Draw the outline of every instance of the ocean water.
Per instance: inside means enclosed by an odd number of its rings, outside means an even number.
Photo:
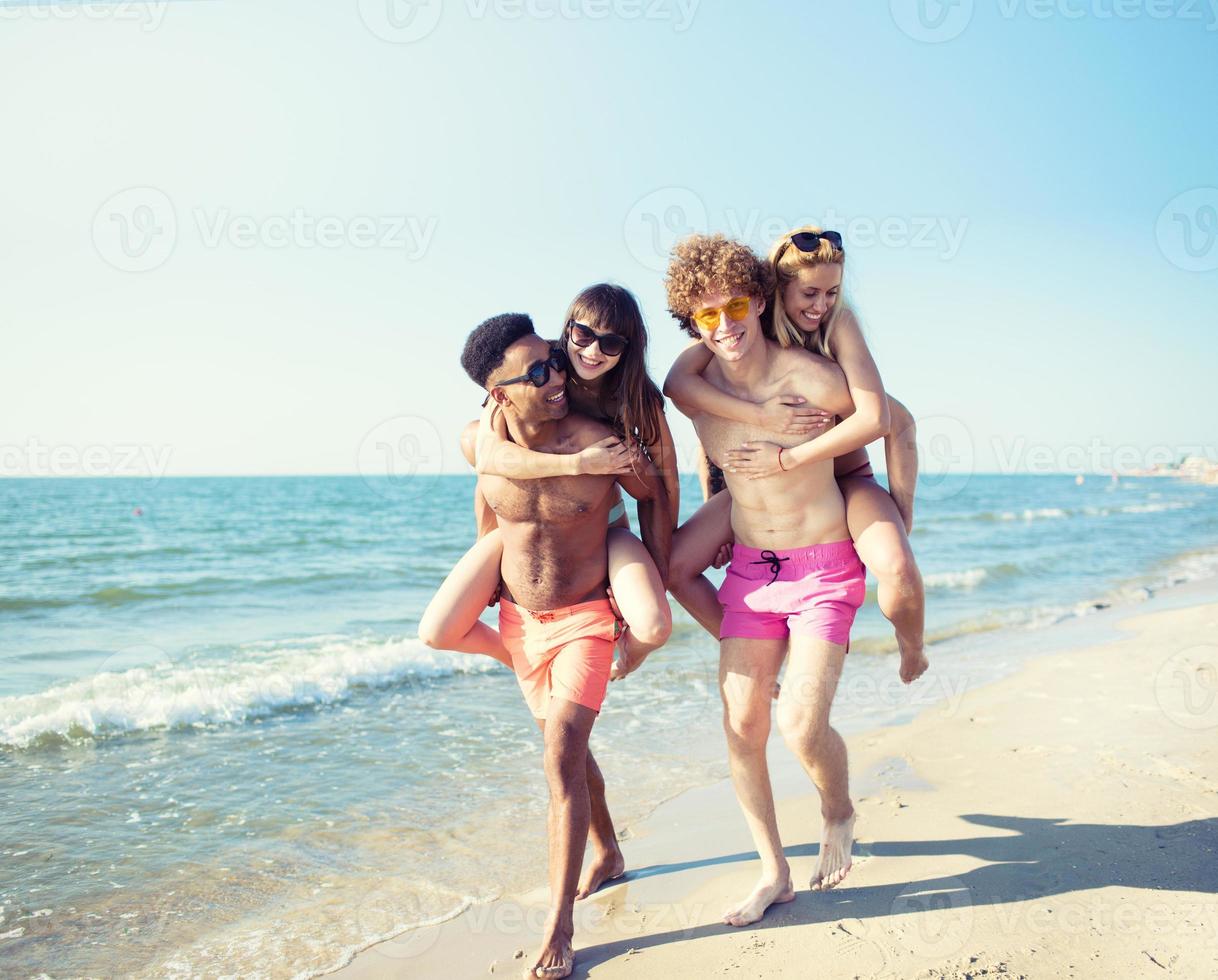
[[[0,938],[4,975],[312,975],[334,968],[377,939],[537,883],[546,852],[540,741],[510,673],[485,658],[429,651],[415,639],[418,618],[436,585],[473,539],[472,476],[390,481],[343,478],[0,480]],[[835,710],[835,723],[848,731],[901,720],[931,701],[1012,669],[1005,637],[1218,571],[1218,490],[1165,479],[1104,480],[1096,478],[973,476],[927,488],[912,540],[927,583],[931,673],[911,689],[898,685],[891,635],[871,596],[860,616]],[[666,797],[726,774],[716,686],[717,646],[678,610],[673,639],[630,679],[614,686],[592,738],[619,825],[637,820]],[[688,479],[684,514],[699,502]]]

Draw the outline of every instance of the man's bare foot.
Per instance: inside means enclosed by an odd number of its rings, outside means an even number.
[[[788,871],[777,881],[762,880],[744,901],[724,912],[723,921],[727,924],[737,927],[747,926],[760,920],[771,905],[794,901],[795,895]]]
[[[822,833],[819,865],[810,882],[810,888],[814,891],[831,889],[843,880],[852,866],[851,856],[855,817],[853,813],[845,821],[825,822]]]
[[[552,933],[549,940],[542,946],[534,965],[522,974],[526,978],[544,978],[544,980],[560,980],[570,975],[573,971],[575,958],[570,935],[557,932]]]
[[[598,890],[604,883],[620,877],[624,873],[625,867],[624,857],[615,842],[612,850],[595,856],[589,865],[584,870],[575,896],[576,900],[584,899]]]
[[[916,643],[905,641],[898,635],[897,639],[900,650],[901,659],[899,673],[902,683],[909,684],[920,677],[930,667],[920,641]]]

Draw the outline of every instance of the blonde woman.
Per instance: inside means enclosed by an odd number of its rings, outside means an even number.
[[[901,656],[900,677],[909,684],[928,668],[923,648],[924,586],[909,544],[917,466],[913,418],[905,407],[887,395],[854,313],[840,300],[845,254],[840,234],[805,225],[778,239],[768,257],[777,285],[762,322],[767,335],[783,346],[800,346],[835,362],[843,370],[856,410],[827,429],[833,419],[796,397],[780,396],[759,404],[727,395],[700,377],[713,355],[699,342],[681,354],[665,379],[664,393],[678,404],[779,432],[817,436],[789,450],[768,442],[748,443],[729,454],[728,468],[754,478],[832,458],[847,510],[848,527],[861,559],[876,578],[879,606],[894,628]],[[707,566],[722,564],[732,538],[728,494],[710,495],[707,486],[715,474],[708,472],[703,484],[708,501],[674,538],[669,583],[673,595],[708,629],[716,634],[720,614],[713,586],[701,575]],[[875,480],[864,446],[884,436],[890,492]]]

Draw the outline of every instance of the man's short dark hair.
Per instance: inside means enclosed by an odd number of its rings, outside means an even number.
[[[474,329],[467,338],[461,357],[461,364],[469,376],[481,387],[485,388],[490,375],[503,365],[507,348],[524,337],[535,334],[533,322],[527,314],[517,313],[504,313],[485,320]]]

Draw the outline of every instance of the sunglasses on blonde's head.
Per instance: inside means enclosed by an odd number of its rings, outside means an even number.
[[[751,303],[750,296],[735,297],[721,307],[708,307],[694,312],[690,317],[698,327],[704,331],[709,332],[714,331],[718,326],[721,314],[726,314],[728,318],[734,322],[742,321],[748,314]]]
[[[811,253],[818,251],[822,240],[827,242],[836,251],[843,251],[843,240],[841,234],[835,231],[818,232],[799,232],[790,236],[790,241],[800,252]]]

